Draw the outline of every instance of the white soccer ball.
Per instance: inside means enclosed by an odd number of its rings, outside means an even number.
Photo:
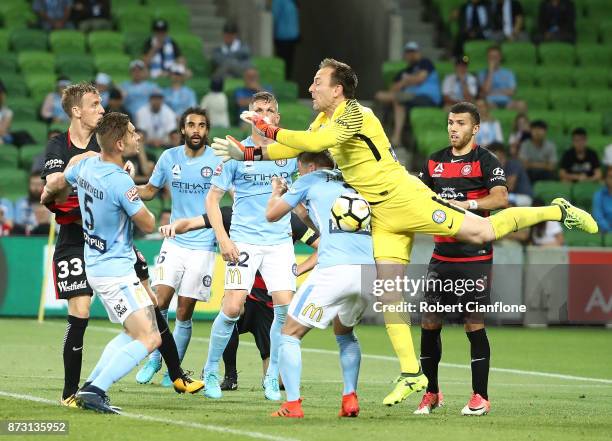
[[[331,213],[332,220],[337,228],[343,231],[352,232],[368,229],[371,218],[371,210],[369,204],[359,193],[347,192],[340,195],[334,202],[332,206]]]

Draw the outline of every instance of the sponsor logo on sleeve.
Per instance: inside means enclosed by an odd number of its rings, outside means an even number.
[[[126,198],[131,202],[133,203],[141,200],[138,194],[138,190],[136,186],[134,186],[128,190],[125,194]]]
[[[60,168],[64,166],[65,162],[61,159],[50,159],[45,162],[44,167],[46,169]]]
[[[214,171],[213,176],[220,176],[222,172],[223,168],[223,164],[220,163],[216,168]]]

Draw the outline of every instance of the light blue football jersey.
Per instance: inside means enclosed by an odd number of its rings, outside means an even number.
[[[133,248],[133,223],[131,219],[144,205],[139,196],[134,182],[127,172],[117,165],[109,162],[102,161],[99,156],[84,159],[64,173],[66,181],[77,188],[80,209],[83,221],[83,231],[85,240],[84,253],[87,275],[98,277],[117,277],[124,276],[132,272],[136,258]]]
[[[208,145],[202,155],[194,158],[188,157],[185,152],[186,146],[182,145],[165,150],[160,157],[149,180],[150,184],[158,188],[169,185],[172,199],[171,212],[171,221],[198,216],[206,213],[205,200],[211,186],[211,178],[222,160],[214,155],[214,151]],[[216,246],[216,238],[212,228],[196,230],[177,235],[174,239],[169,239],[181,247],[201,250],[214,251]]]
[[[320,241],[318,249],[318,266],[327,267],[336,265],[369,264],[374,264],[371,234],[369,230],[363,230],[355,233],[345,232],[336,227],[331,217],[331,208],[338,196],[346,192],[355,192],[350,188],[345,186],[339,170],[319,170],[300,177],[282,197],[290,206],[295,207],[301,202],[305,204],[309,212],[309,216],[320,232]]]
[[[269,223],[264,216],[272,190],[271,181],[274,176],[283,177],[288,184],[292,184],[292,177],[297,170],[297,159],[284,159],[275,161],[240,161],[230,160],[224,164],[221,173],[215,174],[212,180],[212,184],[221,189],[227,191],[233,187],[235,192],[230,232],[230,236],[233,241],[256,245],[274,245],[292,241],[291,234],[290,213],[277,222]],[[253,140],[249,137],[241,142],[247,146],[254,146]]]

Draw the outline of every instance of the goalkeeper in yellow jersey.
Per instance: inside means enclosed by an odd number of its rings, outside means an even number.
[[[590,233],[597,233],[597,224],[588,213],[573,206],[562,198],[555,199],[549,207],[513,207],[484,218],[442,200],[416,177],[410,175],[398,161],[379,121],[371,110],[356,102],[357,77],[351,67],[333,59],[323,59],[310,87],[314,110],[320,112],[307,131],[293,131],[273,126],[260,116],[247,112],[241,117],[255,126],[263,135],[276,142],[263,146],[245,147],[229,135],[224,139],[216,138],[212,146],[216,154],[226,160],[232,159],[249,161],[294,158],[302,151],[315,152],[328,150],[342,172],[344,180],[368,200],[372,208],[371,224],[374,254],[379,280],[403,278],[410,255],[414,233],[450,236],[467,243],[482,244],[498,239],[512,232],[546,221],[561,221],[569,228],[577,227]],[[422,373],[414,351],[409,325],[410,321],[408,313],[391,313],[387,307],[384,318],[388,334],[400,362],[401,372],[394,389],[382,402],[388,405],[399,403],[413,393],[426,387],[428,381]],[[454,115],[452,128],[449,121],[448,131],[451,144],[463,145],[473,140],[480,127],[470,114]],[[401,292],[386,292],[382,300],[388,305],[402,301]]]

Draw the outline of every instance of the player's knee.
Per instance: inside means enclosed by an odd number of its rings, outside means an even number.
[[[154,331],[156,332],[151,332],[145,336],[142,343],[143,343],[149,352],[151,352],[156,349],[160,347],[162,342],[160,334],[158,331]]]
[[[230,318],[236,318],[240,316],[241,308],[239,305],[233,304],[224,304],[223,307],[223,311],[226,316]]]

